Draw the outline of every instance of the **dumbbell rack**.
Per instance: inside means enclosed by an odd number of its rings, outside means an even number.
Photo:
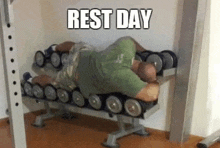
[[[125,123],[123,122],[123,118],[128,116],[121,114],[111,114],[103,110],[101,110],[97,112],[101,112],[107,116],[107,115],[116,116],[119,127],[119,131],[114,132],[108,135],[108,137],[107,141],[103,143],[104,146],[111,147],[119,147],[116,140],[127,135],[134,133],[144,136],[150,135],[145,130],[144,126],[139,124],[139,118],[129,117],[132,122],[130,127],[129,128],[125,128]],[[40,99],[32,98],[38,100],[36,101],[44,102],[45,107],[47,111],[47,113],[43,115],[36,117],[35,123],[32,124],[37,127],[42,127],[46,124],[44,124],[44,120],[45,120],[58,116],[65,114],[69,114],[69,112],[67,109],[68,106],[72,106],[74,105],[62,103],[58,101],[49,101],[44,99]],[[53,67],[50,63],[46,64],[43,68],[38,67],[35,63],[32,66],[32,70],[37,74],[46,74],[51,75],[51,73],[55,73],[57,70],[53,68]],[[174,68],[170,69],[164,70],[162,75],[158,78],[161,83],[168,81],[171,78],[175,76],[176,68]],[[159,104],[158,103],[152,107],[143,114],[142,119],[146,119],[156,112],[159,108]],[[49,102],[58,103],[59,105],[59,109],[56,113],[52,113],[50,108],[49,106]],[[88,108],[80,108],[82,110],[86,111],[91,110]],[[80,109],[76,106],[73,107]]]
[[[176,76],[176,80],[175,93],[175,99],[173,103],[172,110],[172,116],[170,136],[170,140],[173,141],[182,142],[186,141],[189,136],[191,121],[187,119],[192,116],[192,111],[193,103],[187,104],[189,101],[193,101],[195,93],[194,87],[190,87],[192,79],[197,80],[197,75],[198,71],[200,54],[201,48],[204,23],[206,8],[206,4],[207,0],[179,0],[177,7],[177,16],[176,31],[175,40],[179,40],[174,42],[174,48],[179,49],[178,54],[182,57],[179,59],[178,66]],[[15,80],[19,81],[18,72],[11,76],[11,71],[10,66],[18,70],[17,61],[17,50],[15,47],[14,40],[9,41],[9,35],[14,38],[13,9],[13,0],[2,0],[0,3],[0,18],[1,46],[3,53],[3,61],[5,72],[5,78],[6,82],[8,103],[10,112],[9,116],[11,122],[11,129],[13,140],[12,140],[14,148],[26,148],[26,142],[24,126],[22,106],[17,104],[21,104],[21,96],[19,93],[14,99],[14,92],[20,90],[20,85],[12,86],[9,82]],[[16,60],[14,61],[15,65],[10,65],[9,62],[12,57]],[[13,54],[8,52],[9,47],[13,50]],[[197,12],[200,12],[200,15],[197,15]],[[187,96],[184,94],[188,94],[188,90],[190,92]],[[193,77],[191,73],[195,73]],[[175,121],[183,121],[179,123]]]
[[[107,141],[103,143],[104,146],[109,147],[119,147],[119,145],[117,143],[117,139],[118,139],[133,133],[138,134],[142,136],[148,136],[149,134],[150,133],[146,132],[145,127],[139,123],[139,118],[134,118],[119,114],[112,114],[111,117],[117,116],[117,121],[119,126],[119,130],[115,132],[109,134],[108,137]],[[81,108],[67,104],[60,103],[56,102],[51,102],[59,105],[58,110],[59,111],[53,112],[52,112],[50,107],[49,104],[50,101],[41,100],[37,99],[37,101],[42,102],[44,103],[46,111],[46,114],[41,115],[36,117],[35,121],[32,125],[36,127],[44,127],[45,125],[44,121],[51,118],[59,116],[63,116],[66,118],[70,119],[75,118],[69,113],[71,112],[73,112],[68,109],[68,107],[73,107],[77,109],[80,109],[84,111],[89,111],[92,109],[85,108]],[[144,119],[146,119],[156,112],[158,109],[159,111],[159,104],[158,104],[153,107],[145,112],[144,115]],[[129,128],[125,128],[125,123],[123,120],[124,117],[128,117],[126,118],[131,120],[132,122]],[[102,111],[101,112],[106,116],[110,114],[109,113]],[[96,112],[100,112],[101,111],[96,111]]]

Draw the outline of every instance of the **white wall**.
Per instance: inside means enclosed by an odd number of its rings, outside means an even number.
[[[134,5],[134,1],[118,0],[98,0],[94,1],[86,0],[67,0],[63,1],[57,0],[50,1],[46,0],[32,0],[31,2],[27,0],[16,0],[14,4],[16,35],[16,44],[19,50],[18,51],[20,70],[20,74],[31,70],[31,62],[35,51],[47,48],[50,45],[54,43],[60,43],[67,40],[76,41],[84,41],[94,45],[100,50],[102,50],[115,40],[120,37],[125,35],[129,35],[135,38],[142,45],[147,49],[150,49],[154,51],[161,51],[167,49],[172,50],[176,50],[174,46],[175,30],[176,16],[178,0],[170,0],[166,3],[162,0],[150,1],[152,0],[136,0]],[[210,113],[215,110],[210,110],[209,106],[213,104],[213,102],[207,100],[207,86],[208,84],[207,79],[208,59],[208,48],[206,43],[209,41],[205,37],[204,42],[198,80],[192,127],[192,134],[203,136],[207,136],[209,123],[209,118],[217,117]],[[113,8],[114,12],[111,18],[111,30],[105,30],[101,29],[97,31],[91,30],[67,30],[67,8]],[[153,8],[153,14],[151,18],[150,29],[148,30],[117,30],[115,26],[115,8]],[[173,86],[174,80],[161,86],[161,90],[159,102],[162,108],[147,120],[142,122],[145,126],[157,129],[165,130],[169,130],[170,117]],[[5,92],[0,94],[0,118],[5,117],[4,111],[6,107],[6,103]],[[24,100],[24,108],[25,112],[37,109],[41,107],[32,101]],[[3,85],[3,90],[5,90],[4,85],[4,78],[1,74],[3,73],[0,66],[0,81]],[[97,112],[92,112],[91,114],[101,117],[104,115],[102,114],[97,114]],[[209,86],[213,88],[212,83],[215,83],[214,80],[209,82]],[[83,113],[89,114],[88,111]],[[210,95],[208,99],[212,99]],[[209,131],[213,130],[211,127]],[[82,112],[79,109],[78,112]]]
[[[220,129],[220,107],[219,109],[220,103],[220,68],[219,70],[220,64],[220,58],[219,60],[220,52],[219,48],[220,46],[219,40],[220,38],[220,28],[219,30],[220,22],[220,13],[219,9],[220,5],[220,1],[216,0],[212,0],[207,3],[208,8],[207,10],[204,34],[203,45],[200,62],[199,79],[197,86],[196,100],[195,100],[192,129],[192,133],[198,135],[203,136],[207,136]]]
[[[208,134],[208,129],[211,113],[211,112],[208,105],[208,80],[209,52],[209,43],[210,37],[209,39],[210,33],[210,2],[208,2],[207,5],[207,10],[205,18],[205,21],[203,39],[202,46],[200,63],[198,76],[198,80],[196,88],[196,92],[194,106],[192,122],[191,133],[195,135],[203,136],[207,136]]]
[[[14,23],[16,31],[15,32],[16,44],[18,51],[18,59],[20,71],[20,78],[24,72],[32,70],[31,69],[31,62],[29,61],[33,61],[33,56],[35,51],[46,47],[45,45],[44,34],[43,25],[41,17],[41,7],[38,0],[33,0],[31,3],[27,0],[19,0],[14,2],[14,9],[15,23]],[[0,81],[1,85],[0,102],[0,118],[8,117],[5,113],[5,111],[7,107],[7,102],[5,88],[4,76],[2,59],[1,50],[0,51]],[[31,111],[40,109],[42,105],[36,105],[35,101],[24,98],[24,103],[23,107],[25,113]],[[35,75],[33,72],[31,73]]]
[[[219,78],[220,72],[220,49],[219,51],[220,43],[219,41],[220,37],[220,27],[219,29],[220,23],[220,11],[219,9],[220,5],[220,1],[216,0],[212,0],[211,2],[210,15],[210,42],[209,49],[210,47],[209,54],[209,66],[208,73],[209,77],[208,86],[209,90],[208,91],[208,98],[209,102],[208,103],[211,114],[209,123],[208,134],[210,134],[219,129],[220,129],[220,81],[220,76]]]

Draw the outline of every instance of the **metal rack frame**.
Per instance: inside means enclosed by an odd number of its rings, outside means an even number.
[[[170,141],[183,142],[187,140],[189,136],[191,123],[192,111],[194,105],[195,91],[195,85],[197,81],[197,75],[198,71],[200,54],[202,42],[202,38],[204,23],[206,8],[206,0],[179,0],[177,16],[176,31],[177,32],[174,43],[174,47],[179,48],[178,55],[182,55],[179,57],[179,61],[176,75],[176,79],[174,100],[172,108],[172,117],[171,122]],[[25,133],[23,115],[22,102],[20,93],[19,76],[18,71],[17,54],[17,50],[15,46],[14,38],[13,15],[13,0],[0,0],[0,17],[1,46],[3,54],[3,61],[5,73],[5,77],[7,93],[7,97],[10,113],[11,128],[11,132],[13,136],[13,144],[15,148],[26,148]],[[15,80],[17,85],[13,85]],[[200,15],[196,14],[200,11]]]
[[[139,119],[140,118],[136,118],[129,116],[128,116],[121,114],[112,114],[111,117],[116,117],[118,122],[119,130],[112,133],[108,134],[108,137],[106,141],[102,143],[103,146],[110,147],[118,148],[119,146],[118,142],[117,144],[117,139],[119,139],[123,137],[135,133],[133,134],[137,134],[141,136],[149,136],[149,133],[146,131],[144,126],[140,124]],[[32,125],[36,127],[40,127],[41,128],[45,126],[45,121],[54,117],[61,116],[63,116],[64,118],[71,119],[75,117],[69,112],[71,112],[69,108],[69,107],[78,108],[80,107],[75,106],[71,105],[73,104],[64,104],[59,102],[47,101],[49,100],[35,99],[39,102],[43,102],[45,106],[46,112],[45,114],[40,115],[36,117],[35,121]],[[146,119],[159,110],[159,104],[157,104],[148,110],[143,114],[143,118]],[[49,102],[53,104],[55,104],[59,105],[58,110],[59,111],[53,112],[52,113],[50,106],[49,107]],[[124,126],[127,124],[123,121],[123,117],[124,118],[130,119],[131,122],[129,127]],[[106,116],[110,114],[109,113],[101,110],[102,113],[106,115]],[[90,110],[92,109],[86,108],[79,108],[82,110]],[[101,112],[100,111],[96,111],[99,112]]]
[[[20,83],[19,72],[18,64],[17,59],[17,49],[15,45],[15,40],[14,38],[15,36],[13,20],[13,5],[11,5],[10,0],[1,0],[0,3],[0,23],[1,45],[3,58],[3,62],[5,74],[5,79],[7,95],[7,98],[9,110],[9,116],[13,147],[18,148],[26,148],[26,137],[24,123],[23,108],[22,103]]]

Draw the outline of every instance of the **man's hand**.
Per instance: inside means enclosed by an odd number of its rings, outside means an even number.
[[[148,84],[147,85],[147,86],[142,89],[136,96],[136,98],[141,100],[145,102],[149,102],[156,101],[158,99],[159,93],[159,83],[156,81],[153,82]]]
[[[35,77],[32,79],[32,81],[33,84],[38,84],[42,86],[45,86],[54,82],[55,80],[49,76],[47,75],[42,75]]]

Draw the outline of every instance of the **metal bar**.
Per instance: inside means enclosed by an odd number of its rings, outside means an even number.
[[[160,105],[158,104],[156,104],[156,105],[151,108],[152,109],[147,110],[144,114],[144,119],[147,119],[148,118],[160,109]]]
[[[165,70],[163,72],[163,77],[167,77],[172,76],[176,74],[176,68],[173,68]]]
[[[144,126],[139,124],[139,119],[136,119],[132,118],[132,124],[129,128],[125,128],[125,123],[124,123],[121,115],[117,115],[118,122],[119,126],[120,129],[118,131],[108,134],[108,137],[107,141],[103,143],[104,146],[109,147],[119,147],[118,142],[117,144],[117,139],[118,139],[133,133],[138,134],[142,136],[148,136],[149,134],[150,133],[146,132]]]
[[[5,10],[4,8],[5,12],[5,20],[7,24],[10,23],[12,23],[13,19],[13,14],[11,13],[13,13],[12,9],[13,9],[11,5],[12,1],[11,3],[11,0],[4,0],[4,6]]]
[[[206,0],[183,0],[178,2],[184,4],[179,6],[178,10],[182,10],[182,13],[178,12],[177,18],[180,17],[182,18],[180,32],[180,36],[175,37],[179,39],[178,46],[179,51],[178,52],[179,57],[178,62],[177,72],[176,76],[175,93],[172,106],[171,121],[170,137],[170,141],[183,142],[187,140],[189,136],[191,128],[192,114],[194,103],[195,94],[199,65],[203,34],[206,9]]]
[[[117,115],[118,124],[119,128],[121,131],[124,130],[125,130],[125,123],[124,123],[121,115]]]
[[[49,102],[47,102],[45,101],[44,103],[46,111],[46,114],[40,115],[36,117],[35,121],[32,125],[36,127],[43,127],[45,126],[44,122],[45,120],[53,118],[59,116],[64,115],[62,114],[66,113],[66,111],[64,107],[64,105],[60,105],[59,108],[59,110],[53,113],[51,110],[50,105],[49,107]]]
[[[5,81],[7,94],[7,98],[9,109],[10,129],[11,129],[12,141],[13,147],[18,148],[26,148],[26,137],[25,133],[24,120],[22,104],[20,83],[19,74],[18,64],[17,59],[17,50],[15,46],[15,36],[13,23],[9,23],[9,22],[13,22],[13,13],[14,12],[10,11],[10,15],[5,13],[6,12],[8,7],[4,5],[3,1],[0,1],[0,25],[1,45],[1,49],[3,57],[3,63],[5,75]],[[10,17],[10,21],[6,23],[6,17]],[[11,4],[10,9],[11,10],[14,10],[13,9]],[[6,4],[9,5],[9,3]]]
[[[217,131],[209,136],[198,144],[197,146],[200,148],[208,147],[215,143],[216,142],[220,140],[220,130]]]

